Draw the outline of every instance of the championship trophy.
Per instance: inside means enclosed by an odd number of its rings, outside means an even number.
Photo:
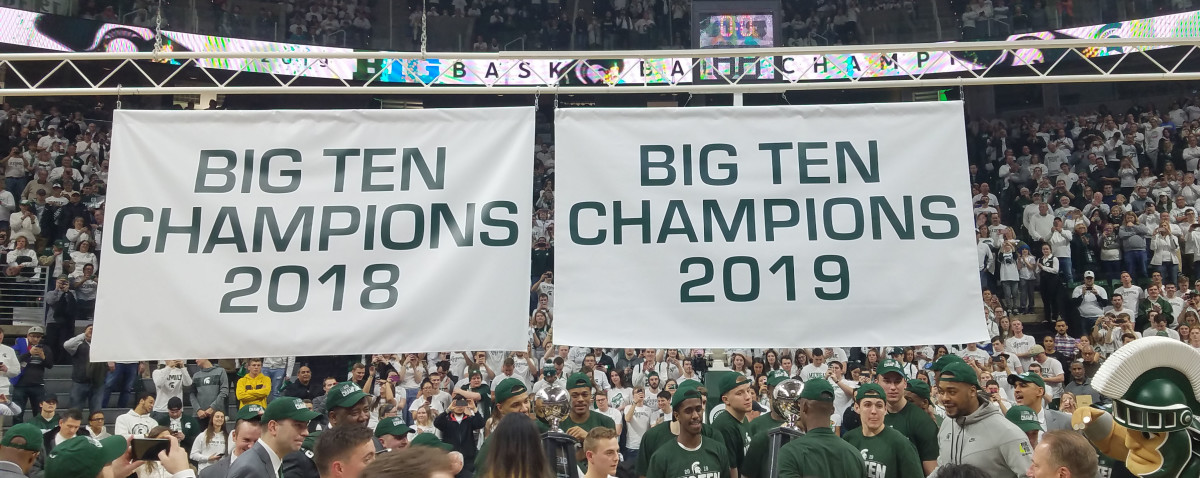
[[[578,474],[576,451],[577,441],[571,436],[563,432],[559,426],[560,422],[569,415],[570,407],[570,396],[564,389],[558,386],[549,386],[537,392],[534,402],[534,408],[536,416],[548,425],[550,430],[542,435],[547,457],[554,467],[557,478],[577,478]]]
[[[778,478],[778,467],[779,451],[781,447],[793,438],[804,434],[795,426],[800,414],[799,401],[803,383],[794,379],[787,379],[777,384],[774,388],[772,394],[772,409],[785,420],[785,424],[772,430],[768,434],[770,441],[766,478]]]

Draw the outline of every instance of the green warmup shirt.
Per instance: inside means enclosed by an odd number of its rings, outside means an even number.
[[[694,450],[685,449],[677,440],[672,443],[665,444],[656,451],[650,462],[646,478],[730,478],[732,465],[725,453],[722,445],[719,440],[706,437],[702,437],[700,446]]]
[[[638,477],[646,477],[651,459],[656,450],[665,444],[677,443],[677,437],[670,429],[671,422],[666,421],[651,428],[643,435],[640,443],[635,472]],[[723,448],[723,443],[719,441],[720,437],[709,424],[702,424],[702,436],[713,439],[715,444],[720,444]]]
[[[769,413],[765,413],[749,422],[746,428],[747,434],[751,437],[757,436],[759,431],[767,431],[782,426],[785,422],[782,420],[777,420]]]
[[[835,435],[830,427],[809,429],[805,435],[794,438],[781,448],[779,454],[779,478],[807,478],[811,477],[830,478],[867,478],[866,467],[858,449]]]
[[[861,427],[846,433],[842,438],[861,451],[861,456],[865,460],[868,478],[924,478],[924,471],[915,448],[907,438],[894,429],[885,426],[880,434],[869,437],[864,436]]]
[[[938,438],[937,436],[938,430],[937,426],[930,416],[910,401],[899,413],[888,413],[885,417],[885,424],[909,439],[916,449],[921,461],[937,461],[939,454]]]
[[[740,468],[745,456],[746,446],[750,443],[751,439],[747,431],[749,423],[748,420],[738,421],[727,412],[719,415],[713,420],[713,428],[721,439],[726,447],[731,465],[735,468]]]

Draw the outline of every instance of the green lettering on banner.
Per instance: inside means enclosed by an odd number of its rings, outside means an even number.
[[[393,172],[394,168],[390,165],[382,166],[374,166],[374,158],[377,156],[393,156],[397,153],[395,148],[369,148],[364,151],[361,184],[361,191],[366,192],[393,191],[394,187],[391,183],[379,184],[372,183],[372,177],[374,173],[381,172]]]
[[[273,158],[282,156],[290,159],[294,163],[302,163],[301,154],[293,149],[270,149],[260,158],[259,177],[259,187],[263,192],[279,194],[293,192],[297,190],[299,186],[301,178],[301,171],[297,169],[280,171],[280,176],[291,179],[286,185],[280,186],[274,186],[269,183],[270,169],[270,163]]]
[[[517,243],[519,230],[518,223],[512,220],[501,219],[493,217],[493,211],[502,209],[509,214],[514,215],[518,214],[518,207],[514,202],[508,201],[491,201],[484,203],[481,209],[481,221],[483,225],[488,226],[500,227],[508,233],[503,239],[493,236],[491,232],[485,230],[481,235],[480,240],[483,245],[495,247],[509,246]]]
[[[119,210],[115,215],[113,227],[113,242],[114,252],[121,254],[136,254],[144,252],[148,249],[152,239],[148,236],[142,236],[141,240],[135,245],[131,246],[126,246],[122,240],[123,236],[125,220],[130,216],[137,215],[142,217],[146,223],[154,220],[154,213],[150,208],[142,207],[129,207]]]
[[[423,242],[425,222],[425,215],[423,209],[417,205],[407,204],[394,204],[384,209],[381,215],[381,228],[380,239],[385,248],[392,250],[410,250],[419,247]],[[406,242],[396,242],[392,237],[392,217],[398,212],[408,212],[412,214],[414,219],[412,224],[413,238]]]
[[[957,219],[952,214],[936,213],[931,210],[931,206],[935,204],[942,204],[950,208],[955,208],[955,201],[951,197],[943,195],[934,195],[922,198],[921,203],[921,211],[922,217],[928,220],[941,221],[946,223],[948,227],[946,232],[937,232],[927,225],[922,227],[923,234],[926,238],[933,239],[950,239],[958,236],[959,232],[959,225]]]
[[[322,208],[322,214],[318,244],[318,251],[329,251],[329,241],[331,237],[338,236],[347,236],[353,234],[358,230],[360,222],[360,217],[358,208],[351,206],[326,206]],[[338,214],[343,214],[349,216],[349,224],[344,227],[333,227],[333,217]]]
[[[731,221],[726,222],[720,204],[715,200],[706,200],[702,201],[704,220],[704,242],[713,242],[713,227],[714,221],[726,242],[732,242],[736,240],[744,219],[745,223],[746,240],[753,243],[756,239],[754,199],[740,199]]]
[[[831,292],[823,287],[819,287],[815,288],[816,295],[819,299],[826,300],[841,300],[849,297],[850,287],[850,282],[848,262],[845,257],[838,255],[823,255],[817,257],[814,262],[814,276],[820,281],[829,283],[836,282],[840,285],[836,292]],[[825,264],[833,264],[839,267],[836,274],[827,274],[824,270]]]
[[[665,243],[668,237],[673,234],[681,234],[686,236],[690,242],[697,242],[697,237],[693,225],[687,212],[686,206],[682,200],[670,200],[667,205],[667,209],[663,221],[657,241],[659,243]],[[675,221],[677,216],[681,223],[680,227],[672,227]]]
[[[216,245],[221,244],[230,244],[235,245],[239,253],[246,253],[248,250],[236,207],[222,207],[218,211],[204,248],[202,253],[207,254],[212,253]],[[231,230],[229,236],[221,236],[227,222]]]
[[[780,228],[789,228],[799,224],[799,207],[794,200],[788,199],[763,199],[764,211],[765,241],[769,242],[774,241],[775,237],[775,229]],[[787,214],[785,220],[777,220],[775,214],[775,208],[779,206],[786,208]]]
[[[872,211],[872,237],[876,240],[882,239],[882,217],[886,217],[900,240],[911,240],[915,238],[914,229],[913,196],[903,196],[903,206],[902,211],[903,219],[899,218],[891,204],[886,197],[873,196],[869,198]]]
[[[352,156],[358,156],[360,150],[356,149],[325,149],[323,153],[325,157],[333,156],[335,159],[335,169],[334,192],[344,192],[346,162],[346,158]]]
[[[759,143],[759,151],[771,151],[772,173],[772,183],[778,185],[782,183],[781,156],[780,152],[784,150],[789,150],[793,148],[793,144],[789,142],[776,142],[772,143]]]
[[[738,174],[736,163],[721,163],[717,165],[717,169],[723,170],[727,173],[724,178],[717,179],[711,176],[709,159],[711,154],[718,151],[724,152],[730,157],[736,157],[736,148],[732,145],[719,143],[717,144],[706,144],[701,148],[700,157],[700,175],[702,180],[705,184],[717,186],[730,185],[734,184],[737,180]]]
[[[650,200],[641,200],[641,217],[626,217],[622,214],[623,210],[623,203],[619,201],[614,203],[613,208],[613,234],[614,244],[619,245],[623,243],[623,232],[625,226],[641,226],[641,243],[646,244],[651,243],[651,225]]]
[[[418,148],[403,148],[402,165],[401,190],[406,191],[410,190],[411,171],[415,165],[427,189],[432,190],[442,190],[445,186],[445,158],[446,148],[439,146],[436,150],[436,158],[435,169],[431,169]]]
[[[864,222],[863,209],[861,204],[856,198],[831,198],[824,203],[823,215],[825,234],[832,239],[839,240],[854,240],[862,237],[865,225]],[[836,230],[835,228],[833,208],[839,205],[847,205],[851,207],[854,223],[853,229],[849,232],[843,233]]]
[[[201,150],[199,158],[194,190],[195,193],[224,193],[231,192],[236,184],[236,176],[233,171],[237,164],[237,156],[235,152],[227,150]],[[211,186],[207,185],[207,177],[216,175],[225,178],[224,184]],[[211,165],[213,158],[221,158],[226,160],[226,165],[219,167]]]
[[[670,146],[664,145],[640,145],[640,174],[641,186],[666,186],[674,183],[675,179],[675,172],[674,168],[670,167],[674,159],[674,151]],[[663,179],[652,179],[650,172],[651,169],[661,169],[665,171]],[[663,159],[659,161],[651,161],[651,153],[662,153]]]
[[[200,228],[202,209],[201,207],[193,207],[192,210],[191,222],[187,225],[183,226],[172,226],[170,223],[172,212],[172,208],[162,208],[161,215],[158,224],[157,236],[155,242],[155,253],[162,253],[165,251],[166,241],[168,234],[184,234],[188,236],[189,242],[188,252],[193,254],[197,252],[200,238]]]
[[[442,225],[445,224],[447,230],[458,247],[469,247],[473,245],[475,207],[475,203],[468,203],[466,213],[467,217],[463,222],[465,229],[461,227],[446,203],[435,203],[430,206],[433,223],[431,229],[430,247],[435,249],[440,246]]]
[[[256,209],[256,216],[252,244],[252,252],[263,252],[263,239],[265,231],[269,229],[272,243],[275,251],[280,252],[287,251],[295,234],[300,233],[300,252],[310,251],[312,226],[316,209],[312,206],[304,206],[297,208],[285,231],[281,234],[280,227],[275,214],[275,209],[271,207],[261,206]]]
[[[573,204],[569,210],[570,226],[569,235],[573,243],[581,245],[599,245],[604,243],[607,237],[607,231],[602,228],[597,231],[595,236],[586,238],[581,235],[579,228],[579,216],[581,211],[586,210],[591,210],[596,212],[599,217],[606,217],[606,209],[603,203],[592,201],[587,201]]]
[[[835,147],[837,158],[838,175],[839,183],[847,183],[846,164],[848,158],[853,163],[861,178],[868,183],[878,183],[880,180],[878,166],[878,149],[876,140],[870,140],[868,143],[868,155],[870,166],[864,164],[860,155],[850,142],[846,141],[840,141],[835,143]]]
[[[825,184],[830,183],[830,178],[826,177],[814,177],[809,175],[808,167],[816,165],[828,165],[828,158],[809,158],[809,149],[828,149],[828,143],[824,142],[801,142],[797,144],[798,150],[799,182],[802,184]]]

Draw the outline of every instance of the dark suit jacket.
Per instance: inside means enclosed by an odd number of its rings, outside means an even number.
[[[239,457],[236,463],[231,466],[228,478],[278,478],[277,474],[273,468],[267,451],[261,443],[256,443],[253,447]]]
[[[226,478],[229,476],[231,456],[227,454],[215,463],[205,468],[198,473],[198,478]]]

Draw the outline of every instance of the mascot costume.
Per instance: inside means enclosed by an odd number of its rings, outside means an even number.
[[[1123,462],[1130,473],[1143,478],[1200,478],[1200,423],[1195,415],[1200,412],[1200,352],[1185,343],[1165,337],[1146,337],[1122,346],[1103,363],[1093,378],[1093,388],[1113,400],[1111,412],[1084,406],[1073,413],[1072,424],[1104,455]]]

